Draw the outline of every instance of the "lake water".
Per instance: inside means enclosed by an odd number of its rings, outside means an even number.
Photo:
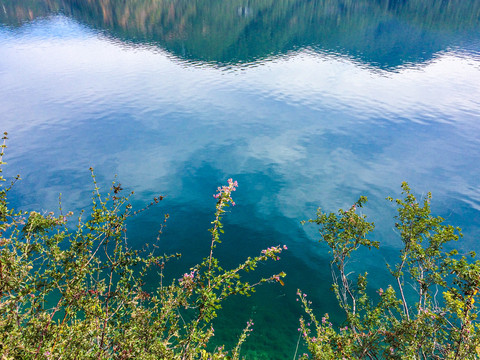
[[[294,297],[297,287],[309,294],[318,315],[329,312],[337,323],[342,319],[330,289],[330,275],[327,250],[319,245],[315,227],[299,225],[301,220],[314,217],[317,206],[329,211],[349,206],[362,194],[370,198],[365,212],[376,225],[375,237],[382,242],[380,251],[364,254],[351,267],[369,271],[373,288],[388,284],[384,263],[394,261],[400,243],[393,227],[395,210],[384,197],[400,197],[400,183],[407,180],[418,197],[432,190],[434,213],[463,228],[462,250],[480,250],[480,45],[480,1],[468,0],[275,0],[134,0],[130,1],[0,0],[0,131],[9,131],[6,175],[22,174],[23,180],[15,186],[11,202],[25,209],[56,210],[60,192],[64,208],[76,211],[88,207],[92,186],[88,167],[93,166],[103,190],[108,188],[116,173],[124,188],[137,191],[133,202],[139,207],[160,193],[166,197],[159,207],[130,222],[130,243],[138,247],[154,239],[165,212],[171,216],[161,242],[164,252],[181,252],[184,258],[170,267],[170,276],[178,277],[208,254],[210,223],[216,203],[211,194],[230,177],[239,182],[235,205],[225,219],[226,232],[217,254],[227,268],[271,245],[286,244],[289,249],[278,263],[261,265],[259,276],[282,270],[287,273],[284,287],[274,284],[263,287],[251,298],[228,301],[216,327],[216,342],[232,345],[248,319],[255,321],[254,332],[243,348],[248,359],[292,359],[295,353],[301,310]]]

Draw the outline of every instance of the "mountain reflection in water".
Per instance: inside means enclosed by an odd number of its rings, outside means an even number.
[[[159,207],[143,213],[129,224],[129,243],[140,248],[156,235],[165,211],[171,215],[160,244],[162,253],[182,252],[182,260],[169,265],[170,276],[176,280],[208,252],[209,234],[214,206],[213,191],[231,177],[239,182],[235,206],[225,218],[225,233],[217,254],[224,268],[230,268],[271,245],[285,244],[289,247],[281,261],[259,267],[258,274],[286,271],[285,286],[270,284],[250,298],[233,298],[215,325],[217,342],[233,345],[249,317],[255,322],[254,330],[242,350],[247,359],[292,359],[296,347],[301,310],[294,297],[298,287],[307,293],[319,315],[327,311],[336,323],[343,320],[331,290],[328,257],[313,226],[302,227],[299,222],[314,216],[317,205],[326,211],[349,207],[362,194],[370,198],[364,212],[376,223],[375,237],[382,242],[381,248],[352,263],[352,271],[369,271],[372,290],[386,286],[390,278],[383,263],[397,261],[399,240],[393,229],[395,209],[386,203],[385,196],[399,197],[399,183],[407,180],[418,196],[432,190],[434,213],[463,228],[464,238],[458,245],[479,252],[480,205],[480,0],[0,0],[0,132],[9,131],[5,176],[21,173],[23,180],[15,185],[10,202],[27,210],[56,210],[60,192],[64,209],[77,211],[88,207],[92,188],[88,168],[94,166],[99,186],[105,191],[115,173],[125,189],[135,190],[134,207],[141,208],[155,196],[166,195]]]
[[[464,45],[466,41],[478,43],[480,36],[480,2],[460,0],[287,0],[280,1],[276,0],[132,0],[128,1],[100,0],[44,0],[40,1],[16,0],[2,0],[3,12],[0,12],[0,22],[15,26],[22,22],[56,13],[62,13],[122,41],[159,46],[177,57],[194,62],[205,62],[218,65],[232,65],[257,61],[274,56],[282,55],[308,47],[318,52],[335,53],[355,58],[372,66],[386,69],[429,60],[438,52]]]

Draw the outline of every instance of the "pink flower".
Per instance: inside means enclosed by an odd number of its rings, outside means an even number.
[[[233,191],[236,191],[236,187],[238,187],[238,182],[231,179],[228,179],[228,186],[224,186],[220,187],[217,188],[217,193],[212,196],[216,199],[221,199],[218,201],[222,202],[226,202],[230,201],[233,207],[235,204],[230,196]]]

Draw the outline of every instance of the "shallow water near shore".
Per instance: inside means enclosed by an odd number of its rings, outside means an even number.
[[[115,174],[126,190],[135,190],[134,205],[140,208],[158,194],[166,196],[161,204],[129,222],[130,244],[139,248],[156,237],[165,212],[171,215],[161,239],[162,252],[182,252],[182,260],[169,265],[169,277],[177,278],[208,254],[209,232],[216,202],[211,195],[231,177],[240,183],[234,197],[236,204],[225,217],[225,235],[217,253],[225,268],[232,267],[266,247],[281,244],[289,246],[281,261],[262,265],[257,276],[286,271],[285,286],[270,283],[250,298],[236,298],[227,302],[216,324],[215,343],[232,346],[249,318],[255,323],[252,335],[242,349],[247,359],[292,359],[296,351],[300,310],[295,294],[298,287],[308,294],[318,315],[328,312],[336,324],[343,321],[330,288],[329,258],[312,225],[301,226],[300,221],[314,217],[318,206],[328,212],[351,206],[362,194],[370,199],[364,211],[376,225],[375,238],[381,241],[381,250],[362,253],[351,269],[369,271],[372,290],[389,283],[385,263],[395,261],[400,242],[393,228],[395,209],[384,197],[400,197],[400,182],[407,181],[418,196],[433,192],[432,212],[445,218],[448,223],[462,227],[464,237],[458,245],[463,251],[479,251],[480,213],[480,1],[351,1],[289,0],[280,2],[260,0],[238,1],[135,0],[125,3],[63,0],[0,0],[0,131],[9,133],[5,175],[21,174],[23,180],[15,185],[10,203],[25,209],[56,210],[60,192],[64,209],[76,211],[88,207],[93,186],[88,168],[93,166],[102,189],[107,190]]]

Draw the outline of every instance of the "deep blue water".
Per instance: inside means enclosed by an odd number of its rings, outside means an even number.
[[[400,183],[407,180],[417,195],[433,192],[433,212],[463,229],[462,250],[479,250],[480,216],[480,1],[472,1],[268,1],[131,1],[129,5],[103,2],[0,0],[0,131],[9,131],[6,175],[22,174],[23,180],[15,186],[11,202],[25,209],[49,210],[58,208],[58,194],[62,193],[63,207],[76,211],[88,207],[92,184],[88,167],[93,166],[103,189],[107,190],[116,173],[124,188],[135,191],[134,204],[140,207],[158,194],[167,196],[160,206],[135,219],[130,225],[130,243],[139,247],[154,238],[165,213],[171,216],[161,242],[164,252],[182,252],[182,260],[170,265],[170,276],[179,276],[208,254],[210,223],[216,203],[211,194],[230,177],[239,182],[235,205],[225,219],[226,233],[217,253],[227,268],[271,245],[286,244],[289,249],[278,263],[262,265],[259,275],[283,270],[288,274],[284,285],[267,285],[251,298],[230,300],[217,324],[216,341],[232,344],[249,318],[255,322],[254,333],[243,348],[248,359],[293,359],[298,337],[297,327],[301,310],[294,297],[297,287],[308,293],[318,314],[329,312],[338,323],[342,319],[330,289],[330,273],[326,249],[318,244],[314,226],[302,226],[299,221],[313,217],[318,206],[328,211],[350,206],[362,194],[370,198],[365,212],[376,225],[375,237],[383,242],[379,252],[365,254],[351,266],[354,270],[365,269],[370,273],[372,287],[385,286],[388,280],[384,263],[394,261],[400,242],[393,229],[395,209],[385,200],[386,196],[400,197]]]

